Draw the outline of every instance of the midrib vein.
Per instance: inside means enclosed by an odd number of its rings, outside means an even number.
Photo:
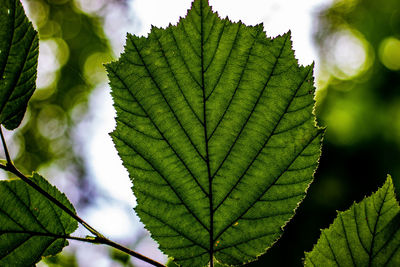
[[[201,50],[201,85],[203,96],[203,112],[204,134],[204,138],[206,154],[206,161],[208,178],[209,188],[208,196],[209,198],[209,213],[210,217],[209,238],[209,249],[210,263],[210,267],[214,267],[213,258],[213,249],[214,243],[213,230],[214,232],[213,226],[214,222],[213,221],[213,214],[214,216],[213,206],[212,180],[210,168],[210,164],[208,146],[207,117],[206,100],[205,83],[204,78],[205,80],[204,74],[205,70],[204,69],[204,26],[203,1],[200,1],[200,32],[201,44],[200,42]]]

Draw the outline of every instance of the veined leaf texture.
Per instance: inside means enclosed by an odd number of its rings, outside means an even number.
[[[399,229],[400,223],[400,207],[397,201],[391,177],[389,176],[383,186],[376,192],[359,203],[353,205],[347,210],[343,212],[338,212],[337,217],[329,228],[322,231],[320,239],[311,252],[306,253],[305,266],[399,266],[400,260],[400,233]]]
[[[18,127],[25,113],[28,101],[36,88],[36,83],[38,55],[38,38],[37,33],[33,28],[31,23],[26,16],[19,0],[2,0],[0,11],[0,122],[8,129],[12,130]]]
[[[74,219],[41,194],[20,179],[14,179],[0,182],[0,266],[32,266],[46,256],[54,255],[60,252],[64,246],[68,245],[67,236],[76,230],[78,225]],[[74,208],[65,195],[60,192],[57,188],[51,185],[42,177],[35,173],[30,179],[45,191],[71,210],[75,212]]]
[[[234,23],[227,18],[222,19],[212,11],[207,0],[195,0],[186,17],[181,19],[175,27],[171,25],[165,29],[153,28],[147,38],[128,35],[124,52],[117,61],[107,65],[117,117],[117,126],[112,135],[116,148],[133,182],[133,191],[137,199],[136,211],[162,251],[172,257],[177,264],[184,266],[206,266],[210,261],[231,265],[238,265],[255,259],[274,243],[281,235],[283,227],[294,214],[296,208],[304,197],[318,163],[323,130],[317,127],[313,110],[314,103],[313,66],[301,67],[295,58],[290,39],[290,32],[272,39],[267,37],[262,25],[247,26],[240,22]]]

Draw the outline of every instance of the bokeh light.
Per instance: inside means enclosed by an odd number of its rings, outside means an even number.
[[[379,47],[379,57],[381,61],[385,66],[386,67],[391,70],[396,71],[400,70],[400,40],[392,36],[384,39],[381,43]]]
[[[327,41],[330,42],[329,46],[332,47],[327,56],[327,59],[332,66],[331,70],[333,75],[341,79],[351,79],[366,72],[370,68],[373,63],[374,57],[373,51],[368,43],[362,35],[362,34],[354,30],[344,28],[331,35]]]

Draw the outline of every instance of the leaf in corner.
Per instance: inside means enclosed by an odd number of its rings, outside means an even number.
[[[19,0],[2,0],[0,7],[0,124],[3,124],[7,129],[12,130],[18,127],[26,111],[28,101],[36,88],[36,81],[38,56],[38,38],[37,33],[33,28],[31,23],[26,16]]]
[[[125,50],[118,61],[107,65],[114,104],[117,114],[117,126],[112,135],[114,143],[133,182],[133,191],[137,198],[136,211],[154,239],[158,241],[160,249],[174,259],[175,263],[184,266],[205,266],[214,259],[223,264],[238,265],[255,259],[274,243],[281,235],[282,228],[293,215],[311,181],[319,159],[322,130],[316,126],[313,110],[314,103],[313,66],[299,66],[291,46],[290,33],[271,39],[266,36],[262,24],[252,27],[222,19],[212,11],[207,0],[195,0],[186,17],[181,19],[177,25],[163,29],[153,28],[147,38],[128,35]]]
[[[0,266],[31,266],[40,261],[42,257],[47,256],[54,255],[60,252],[69,242],[64,238],[73,232],[77,227],[77,222],[67,214],[46,198],[20,179],[14,179],[12,180],[0,181]],[[75,212],[74,208],[65,195],[39,175],[35,173],[30,179],[48,193],[70,209]]]
[[[329,228],[322,231],[320,238],[311,252],[306,253],[305,262],[305,266],[395,266],[400,266],[400,207],[396,199],[392,180],[389,175],[384,185],[376,192],[359,203],[353,205],[347,210],[343,212],[338,212],[337,217]]]

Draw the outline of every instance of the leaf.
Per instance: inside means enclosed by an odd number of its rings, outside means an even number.
[[[6,128],[11,130],[18,127],[23,117],[26,110],[28,101],[36,88],[36,81],[38,56],[38,36],[25,14],[21,3],[17,0],[2,0],[0,7],[0,121]]]
[[[74,232],[77,227],[77,222],[54,204],[23,181],[18,179],[10,180],[0,181],[0,266],[32,266],[43,257],[58,254],[67,243],[65,237]],[[31,179],[44,190],[71,210],[75,212],[74,208],[65,195],[59,192],[57,188],[51,185],[42,177],[38,174],[34,173]]]
[[[396,200],[392,179],[389,175],[384,185],[376,192],[369,197],[365,198],[360,203],[354,204],[346,211],[338,213],[337,217],[329,228],[322,231],[321,236],[311,252],[306,253],[305,262],[305,266],[399,266],[400,262],[400,253],[399,249],[400,245],[400,207]]]
[[[117,117],[117,127],[111,135],[121,158],[133,181],[133,189],[138,204],[135,210],[162,250],[182,266],[204,266],[214,259],[224,264],[239,264],[253,260],[275,242],[282,232],[282,228],[293,215],[298,204],[304,197],[319,158],[322,130],[316,127],[313,113],[314,93],[312,70],[313,66],[299,67],[291,48],[290,33],[271,39],[266,37],[262,25],[251,27],[221,19],[211,9],[206,0],[195,0],[187,16],[174,26],[163,29],[153,28],[147,38],[128,35],[125,50],[118,61],[107,66]]]

